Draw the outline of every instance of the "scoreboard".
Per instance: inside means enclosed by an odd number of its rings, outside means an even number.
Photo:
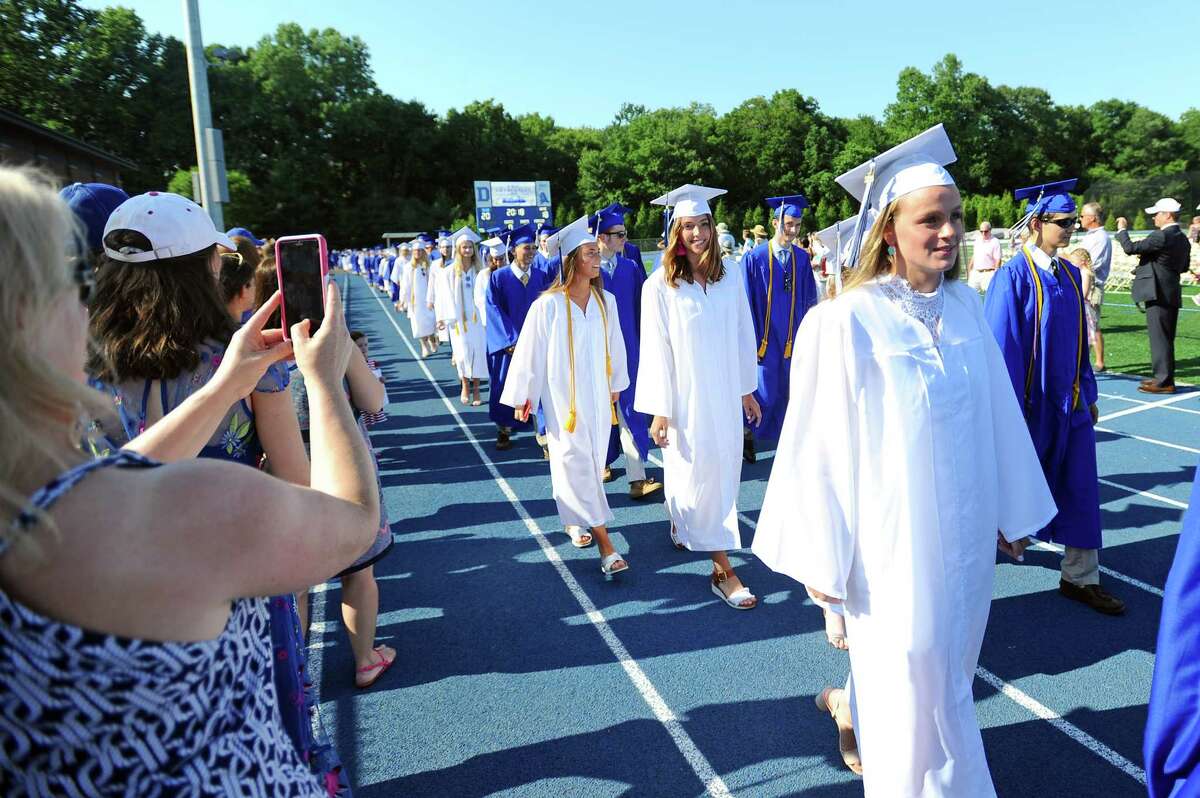
[[[549,181],[474,181],[476,226],[480,230],[500,226],[509,229],[528,223],[536,227],[552,222],[553,217]]]

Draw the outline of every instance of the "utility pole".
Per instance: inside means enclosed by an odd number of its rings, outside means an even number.
[[[209,213],[215,226],[220,230],[224,229],[222,202],[228,202],[228,191],[224,165],[223,143],[221,131],[212,127],[206,64],[201,33],[198,0],[182,0],[185,20],[185,38],[192,113],[200,179],[200,191],[201,203]]]

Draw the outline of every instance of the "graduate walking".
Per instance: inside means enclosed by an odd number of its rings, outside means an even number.
[[[475,301],[479,262],[475,245],[481,238],[473,231],[465,226],[452,235],[452,260],[444,270],[439,270],[433,293],[435,314],[439,328],[449,330],[453,361],[461,383],[460,401],[464,404],[481,405],[479,381],[487,378],[486,338],[483,316],[479,311]]]
[[[553,492],[560,517],[574,545],[582,548],[597,542],[601,559],[601,570],[607,577],[629,569],[626,559],[616,552],[607,532],[612,516],[603,487],[602,472],[619,392],[628,385],[624,348],[615,300],[601,285],[599,249],[589,230],[587,217],[582,217],[552,236],[547,247],[562,254],[562,281],[533,302],[516,345],[501,399],[524,422],[540,403],[545,411]]]
[[[641,349],[634,408],[652,417],[651,438],[663,450],[664,490],[672,540],[677,549],[709,553],[713,563],[711,590],[732,609],[747,610],[757,607],[757,598],[744,586],[733,571],[726,551],[741,548],[736,503],[740,480],[743,418],[757,424],[761,414],[753,393],[756,386],[756,364],[753,325],[741,275],[728,273],[723,262],[708,201],[726,191],[687,184],[651,202],[673,208],[662,266],[647,279],[642,296]]]
[[[1054,515],[1055,509],[1011,389],[1003,358],[989,333],[976,292],[961,282],[962,208],[958,190],[944,167],[956,159],[941,124],[836,179],[864,204],[848,259],[856,265],[839,295],[810,311],[799,331],[791,367],[792,391],[752,550],[768,567],[802,582],[815,601],[843,605],[849,637],[853,690],[827,689],[818,696],[818,708],[833,711],[846,764],[860,759],[866,796],[995,797],[974,706],[972,684],[990,608],[997,546],[1018,557],[1027,537]]]
[[[612,479],[610,467],[622,452],[625,456],[626,474],[629,480],[629,496],[635,500],[644,500],[662,489],[662,483],[648,476],[645,465],[650,445],[649,427],[650,419],[634,409],[636,382],[639,361],[641,304],[646,274],[643,266],[624,255],[627,233],[622,206],[614,204],[598,212],[594,217],[601,261],[601,274],[604,286],[615,298],[625,346],[630,385],[622,392],[617,404],[617,425],[612,428],[606,460],[605,482]]]
[[[1094,424],[1098,421],[1096,381],[1090,363],[1086,321],[1086,300],[1078,267],[1057,256],[1059,248],[1067,245],[1077,222],[1076,205],[1068,192],[1076,185],[1074,179],[1017,190],[1014,197],[1027,200],[1026,213],[1014,229],[1028,229],[1029,237],[1019,252],[996,271],[983,302],[988,322],[1004,356],[1011,385],[1023,409],[1028,428],[1059,513],[1036,534],[1039,539],[1065,546],[1059,589],[1062,595],[1110,616],[1124,613],[1124,603],[1100,585],[1099,559],[1102,537]]]
[[[430,264],[428,258],[428,248],[424,245],[431,242],[425,234],[420,234],[414,244],[406,284],[405,294],[407,298],[411,334],[421,342],[421,358],[428,357],[438,350],[436,319],[433,309],[427,302],[430,279]]]
[[[550,285],[544,272],[533,267],[536,248],[533,244],[533,229],[523,225],[508,236],[509,245],[498,241],[488,249],[493,265],[486,292],[486,333],[490,387],[489,396],[489,416],[497,426],[496,448],[503,451],[512,448],[511,436],[515,429],[532,429],[534,424],[527,419],[517,421],[511,407],[501,402],[516,345],[532,304]],[[505,265],[503,259],[511,250],[513,261]]]
[[[749,252],[741,261],[757,342],[757,387],[754,395],[763,413],[760,422],[746,428],[743,449],[744,458],[749,464],[756,461],[755,439],[775,441],[779,436],[788,402],[789,390],[788,376],[796,332],[804,316],[817,301],[817,291],[808,254],[794,243],[799,233],[802,212],[809,204],[801,194],[766,199],[772,210],[773,237]]]

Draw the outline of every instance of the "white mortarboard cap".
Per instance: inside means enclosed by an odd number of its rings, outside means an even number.
[[[466,237],[473,243],[477,243],[481,240],[479,235],[468,227],[464,226],[452,234],[451,239],[456,247],[461,238]]]
[[[727,193],[724,189],[686,184],[652,200],[650,204],[664,205],[672,208],[671,217],[694,217],[712,214],[708,201]]]
[[[956,161],[957,157],[942,124],[938,124],[837,177],[835,181],[861,202],[857,224],[850,236],[849,265],[853,266],[857,260],[862,238],[884,208],[897,199],[918,190],[935,186],[955,186],[954,180],[944,167]]]
[[[849,252],[852,234],[856,227],[860,216],[856,215],[840,221],[816,233],[816,237],[829,251],[834,259],[835,265],[843,268],[847,267],[846,260]]]
[[[507,252],[507,247],[499,237],[492,237],[482,242],[482,246],[486,247],[490,256],[499,258],[505,256]]]
[[[564,258],[584,243],[595,242],[596,238],[591,234],[588,223],[589,217],[585,215],[563,227],[547,239],[547,250],[552,253],[557,252]]]

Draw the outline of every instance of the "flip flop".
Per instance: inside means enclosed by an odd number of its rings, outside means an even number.
[[[677,551],[684,551],[688,549],[679,539],[675,526],[672,524],[670,528],[670,539],[673,546]]]
[[[605,576],[610,577],[618,573],[628,570],[629,566],[627,562],[619,553],[614,551],[614,552],[604,557],[601,561],[601,569]],[[622,564],[616,567],[616,563]]]
[[[590,532],[582,530],[584,528],[573,526],[566,526],[565,530],[571,539],[572,543],[575,547],[580,549],[589,547],[594,543],[594,539]],[[586,536],[586,542],[583,540]]]
[[[481,400],[479,399],[474,399],[471,403],[472,406],[477,406],[475,407],[481,406]]]
[[[816,705],[819,710],[827,713],[833,718],[838,729],[838,742],[839,752],[846,767],[857,775],[862,775],[863,769],[861,759],[859,755],[856,737],[853,729],[844,729],[838,724],[834,706],[829,701],[830,696],[836,688],[826,688],[814,698]]]
[[[360,684],[356,678],[355,682],[357,689],[366,689],[374,685],[378,680],[394,663],[396,658],[395,656],[390,660],[385,660],[381,651],[382,646],[378,646],[373,649],[374,653],[379,655],[380,659],[372,664],[356,670],[356,674],[361,674],[375,672],[372,678],[368,681]]]
[[[825,631],[828,643],[836,649],[845,651],[849,648],[846,636],[844,618],[839,614],[828,609],[824,609],[825,627]]]

